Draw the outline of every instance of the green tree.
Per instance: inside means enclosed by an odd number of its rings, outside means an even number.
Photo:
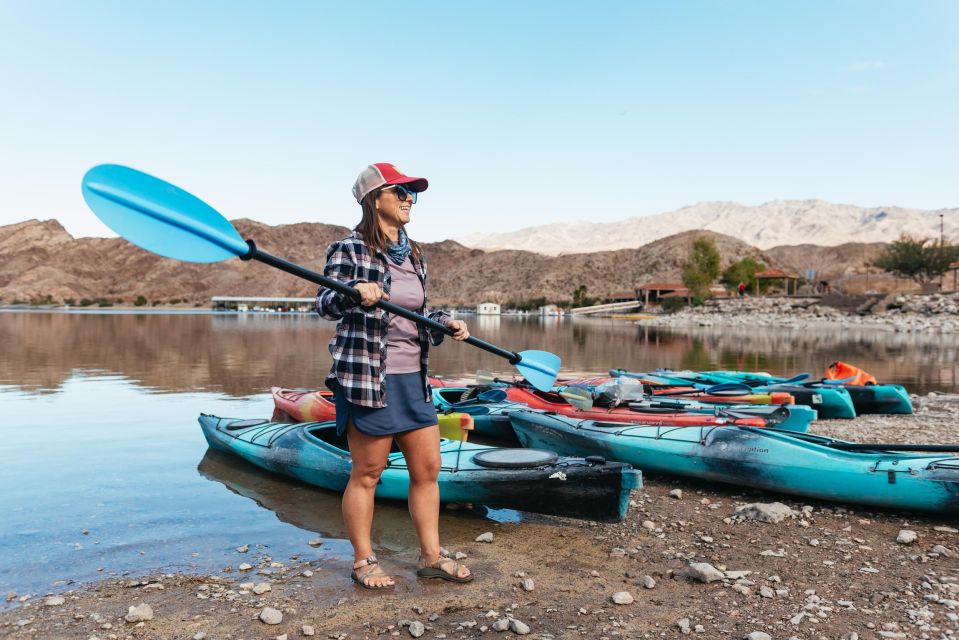
[[[136,298],[136,299],[134,303],[135,306],[140,307],[138,306],[143,306],[147,304],[147,300],[144,296],[140,295]]]
[[[716,280],[720,274],[721,257],[714,241],[706,237],[700,237],[694,241],[690,249],[687,260],[682,267],[682,282],[689,290],[693,297],[704,298],[709,297],[709,288]]]
[[[572,307],[579,307],[590,306],[595,303],[594,299],[587,296],[587,287],[584,285],[580,285],[573,291],[573,298]]]
[[[949,270],[950,264],[959,258],[959,246],[948,244],[940,244],[930,238],[920,239],[905,234],[885,248],[872,264],[898,277],[910,279],[921,285],[934,280]]]
[[[732,264],[724,270],[721,275],[720,282],[730,290],[735,291],[741,281],[747,285],[747,291],[754,291],[756,283],[756,274],[765,270],[766,266],[751,257],[747,257],[737,262]]]

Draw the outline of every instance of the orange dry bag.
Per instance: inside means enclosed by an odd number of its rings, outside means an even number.
[[[826,375],[826,379],[833,380],[844,380],[844,384],[857,385],[874,385],[878,384],[876,378],[863,370],[854,366],[840,361],[836,361],[827,368]]]

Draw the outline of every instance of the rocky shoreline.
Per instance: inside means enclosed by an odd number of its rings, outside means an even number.
[[[655,637],[853,639],[890,638],[940,639],[959,636],[959,514],[944,516],[878,511],[659,476],[647,476],[644,489],[634,492],[627,520],[611,525],[538,517],[518,523],[495,523],[463,513],[444,515],[445,543],[477,573],[477,580],[465,586],[416,580],[416,556],[378,549],[387,569],[397,576],[398,586],[390,592],[366,592],[349,583],[347,562],[305,542],[303,552],[290,558],[272,558],[265,546],[243,543],[236,547],[236,561],[217,575],[154,574],[135,579],[110,580],[50,594],[7,594],[8,609],[0,615],[0,638],[156,638],[213,639],[322,637],[334,640],[383,637],[423,637],[440,640],[527,635],[545,640],[582,637],[603,640]],[[857,440],[959,442],[959,395],[914,396],[917,412],[911,416],[866,416],[855,420],[816,422],[816,432]]]
[[[821,298],[757,297],[711,299],[698,307],[690,307],[676,312],[638,321],[639,324],[655,326],[711,326],[715,325],[796,327],[820,324],[835,326],[861,326],[896,332],[924,332],[959,333],[959,293],[942,294],[893,294],[883,297],[868,298],[846,310],[827,305]]]

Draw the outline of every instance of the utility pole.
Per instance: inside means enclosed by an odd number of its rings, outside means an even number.
[[[944,248],[944,214],[940,212],[940,255]],[[944,274],[940,275],[939,291],[942,292],[944,285]]]

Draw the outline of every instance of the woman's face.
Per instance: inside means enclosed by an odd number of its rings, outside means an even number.
[[[385,223],[397,226],[402,226],[408,223],[410,219],[410,212],[412,204],[412,197],[409,195],[402,199],[396,188],[387,187],[380,192],[375,201],[375,205],[379,219]]]

